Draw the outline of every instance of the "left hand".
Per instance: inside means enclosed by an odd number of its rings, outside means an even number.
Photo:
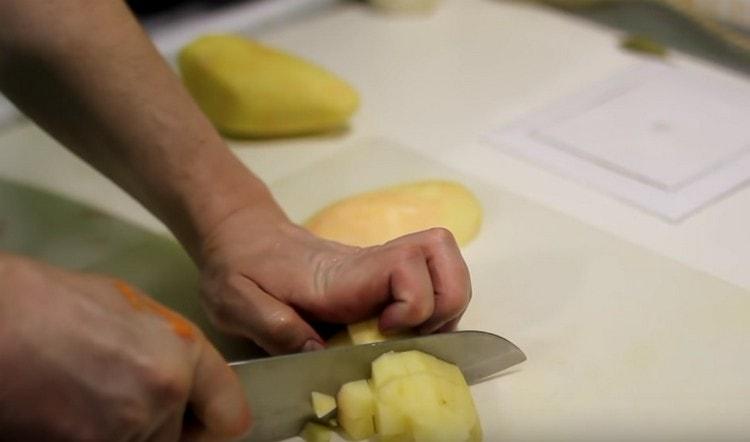
[[[379,314],[381,330],[386,332],[414,329],[424,333],[454,329],[471,296],[469,272],[451,233],[440,227],[404,236],[379,246],[359,248],[324,240],[291,223],[281,214],[249,206],[234,212],[221,222],[200,246],[197,260],[202,272],[202,300],[212,321],[224,331],[250,338],[271,354],[285,353],[323,348],[323,340],[304,318],[343,324],[359,321]]]

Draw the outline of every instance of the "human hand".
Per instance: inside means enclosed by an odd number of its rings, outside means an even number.
[[[365,248],[351,247],[318,238],[288,221],[280,214],[258,208],[247,208],[234,212],[217,227],[200,248],[198,263],[202,271],[202,298],[210,318],[221,330],[250,338],[271,354],[284,353],[322,348],[323,340],[305,319],[344,324],[380,315],[379,326],[385,332],[415,329],[423,333],[454,329],[471,296],[469,272],[453,237],[447,230],[438,228],[404,236],[379,246]]]
[[[217,352],[191,323],[120,281],[105,277],[69,272],[29,260],[0,253],[0,405],[0,434],[9,440],[168,441],[196,439],[224,439],[241,435],[250,425],[249,410],[236,376]]]

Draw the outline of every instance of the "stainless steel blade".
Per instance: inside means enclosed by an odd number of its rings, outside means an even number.
[[[371,362],[379,356],[390,351],[420,350],[459,366],[470,385],[527,359],[521,350],[508,340],[490,333],[475,331],[459,331],[355,346],[339,347],[314,352],[257,359],[230,364],[241,380],[254,415],[254,428],[247,441],[257,442],[276,441],[298,434],[305,422],[311,419],[314,415],[310,402],[310,393],[314,391],[335,395],[341,385],[347,382],[370,377]]]

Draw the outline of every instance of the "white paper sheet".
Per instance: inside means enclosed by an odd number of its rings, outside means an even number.
[[[649,61],[637,65],[556,104],[524,118],[512,125],[493,129],[485,139],[493,146],[559,172],[672,221],[679,221],[726,194],[750,181],[750,83],[734,82],[706,70]]]

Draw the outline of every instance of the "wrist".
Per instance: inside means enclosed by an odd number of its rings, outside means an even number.
[[[266,186],[247,171],[246,177],[223,184],[213,182],[210,190],[205,188],[200,197],[190,193],[184,209],[185,216],[180,217],[180,221],[171,229],[196,263],[200,264],[205,253],[217,239],[224,236],[223,232],[241,230],[247,235],[259,237],[272,226],[280,227],[291,223]],[[242,219],[242,225],[236,225],[238,219]]]

